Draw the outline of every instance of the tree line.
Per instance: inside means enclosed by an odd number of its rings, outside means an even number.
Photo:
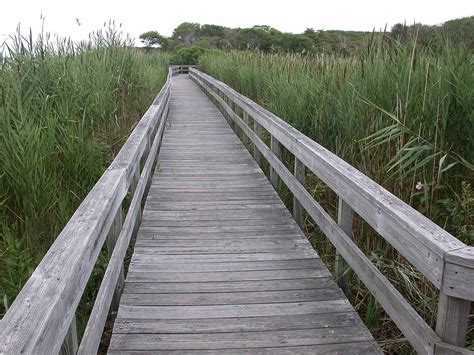
[[[140,39],[148,49],[156,47],[166,51],[173,50],[173,51],[192,46],[225,50],[249,50],[265,52],[302,53],[325,53],[350,54],[365,44],[374,35],[378,35],[373,32],[349,31],[336,31],[316,30],[309,28],[298,34],[282,32],[268,25],[258,25],[248,28],[231,28],[219,25],[184,22],[175,28],[171,36],[167,38],[156,31],[149,31],[140,35]],[[393,39],[402,42],[407,42],[416,36],[420,45],[429,45],[442,35],[448,36],[453,42],[465,41],[474,49],[474,16],[448,21],[440,25],[433,26],[420,24],[409,25],[400,23],[393,26],[388,33]]]

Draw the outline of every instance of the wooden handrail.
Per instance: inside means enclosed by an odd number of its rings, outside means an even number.
[[[276,116],[223,83],[195,69],[190,69],[190,76],[208,95],[231,121],[235,123],[253,143],[256,150],[254,155],[259,161],[261,154],[266,158],[272,171],[276,172],[293,194],[295,198],[312,218],[376,298],[418,352],[429,353],[448,351],[462,353],[466,352],[464,346],[470,303],[474,298],[474,249],[467,246],[353,167]],[[441,291],[436,332],[431,329],[380,271],[376,268],[351,239],[344,226],[335,222],[314,199],[301,183],[301,172],[297,179],[280,160],[276,142],[283,145],[294,156],[300,170],[305,166],[337,193],[341,201],[357,213],[366,221],[388,242],[436,286]],[[269,132],[272,144],[270,149],[261,138],[261,127]],[[253,119],[255,131],[248,125],[249,117]],[[236,113],[235,106],[244,113],[243,117]],[[271,179],[276,179],[273,173]]]
[[[154,101],[132,132],[116,157],[77,209],[20,292],[0,323],[0,353],[25,353],[44,354],[59,353],[67,333],[73,348],[67,349],[69,353],[76,353],[77,335],[67,330],[75,328],[75,312],[100,251],[117,215],[120,214],[122,203],[128,191],[132,191],[133,197],[123,229],[115,235],[114,247],[101,290],[93,311],[93,327],[88,324],[86,341],[81,348],[92,349],[98,345],[107,313],[113,293],[117,286],[118,274],[123,266],[123,257],[132,232],[141,214],[140,205],[155,162],[168,109],[172,76],[187,72],[189,66],[170,66],[166,82]],[[140,176],[141,160],[147,159]],[[99,333],[90,338],[91,332]]]

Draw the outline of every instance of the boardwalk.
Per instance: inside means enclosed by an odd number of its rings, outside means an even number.
[[[379,349],[357,314],[346,299],[263,173],[218,110],[186,74],[173,78],[170,111],[160,153],[145,207],[117,316],[109,349],[109,353],[128,353],[136,351],[166,351],[265,352],[296,352],[377,353]]]
[[[166,82],[115,158],[77,209],[0,321],[0,354],[47,354],[88,355],[97,353],[102,340],[110,338],[110,354],[183,353],[296,353],[367,354],[380,353],[380,349],[299,228],[303,211],[339,252],[334,261],[336,271],[349,266],[418,354],[474,354],[465,348],[474,289],[474,247],[466,245],[352,166],[275,115],[220,81],[194,68],[170,65]],[[427,323],[352,239],[354,219],[369,225],[439,291],[435,330]],[[79,306],[99,256],[106,247],[108,262],[82,337],[78,337],[76,314],[85,315]],[[327,213],[310,192],[311,182],[304,180],[308,173],[314,174],[338,196],[337,219]],[[284,184],[293,197],[293,218],[273,188],[278,183]],[[282,159],[282,146],[294,160],[294,166],[287,166]],[[126,274],[124,269],[127,253],[132,245],[133,255]],[[268,180],[258,165],[263,162],[270,167]],[[348,287],[346,275],[339,275],[337,283]],[[106,327],[107,319],[114,321],[112,337]],[[243,133],[241,142],[227,121]],[[254,159],[247,150],[250,141]]]

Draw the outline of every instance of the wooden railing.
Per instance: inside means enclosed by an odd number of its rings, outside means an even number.
[[[109,312],[116,312],[124,280],[124,257],[141,218],[142,202],[150,183],[169,107],[171,81],[171,77],[188,71],[188,66],[171,66],[165,83],[155,100],[134,129],[114,160],[78,208],[27,282],[0,323],[0,353],[54,354],[59,352],[89,354],[96,353]],[[109,256],[109,262],[81,342],[79,347],[77,339],[75,312],[105,240]],[[129,191],[131,199],[126,215],[122,205]]]
[[[294,196],[294,217],[301,226],[303,208],[335,247],[338,253],[336,257],[336,270],[344,268],[347,263],[383,307],[417,352],[429,354],[453,354],[472,353],[464,348],[471,302],[474,298],[474,248],[467,246],[379,185],[347,163],[251,100],[237,92],[225,84],[195,69],[190,69],[190,77],[202,88],[228,119],[242,134],[243,143],[248,147],[253,143],[255,160],[261,165],[262,155],[270,164],[270,180],[275,187],[280,178]],[[440,290],[436,331],[429,326],[352,240],[352,215],[354,211]],[[338,222],[334,221],[305,188],[304,181],[306,167],[317,176],[339,196]],[[295,157],[294,173],[287,169],[281,159],[281,144]],[[262,140],[263,128],[270,134],[270,147]],[[343,276],[339,281],[341,287],[346,287]]]

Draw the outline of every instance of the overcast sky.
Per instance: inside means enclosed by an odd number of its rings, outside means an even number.
[[[253,25],[269,25],[282,31],[298,33],[309,27],[317,29],[368,30],[379,30],[399,22],[413,23],[414,21],[429,24],[438,24],[450,19],[474,15],[474,0],[390,0],[325,0],[321,1],[283,0],[237,0],[231,1],[189,0],[77,0],[73,1],[61,0],[4,0],[0,5],[0,41],[13,34],[19,22],[24,33],[31,27],[35,33],[41,29],[41,13],[45,18],[45,30],[49,32],[71,37],[75,40],[85,39],[91,31],[101,28],[106,20],[113,19],[122,24],[124,31],[135,38],[145,31],[156,30],[162,34],[169,36],[177,25],[186,21],[192,22],[216,24],[232,27],[249,27]]]

